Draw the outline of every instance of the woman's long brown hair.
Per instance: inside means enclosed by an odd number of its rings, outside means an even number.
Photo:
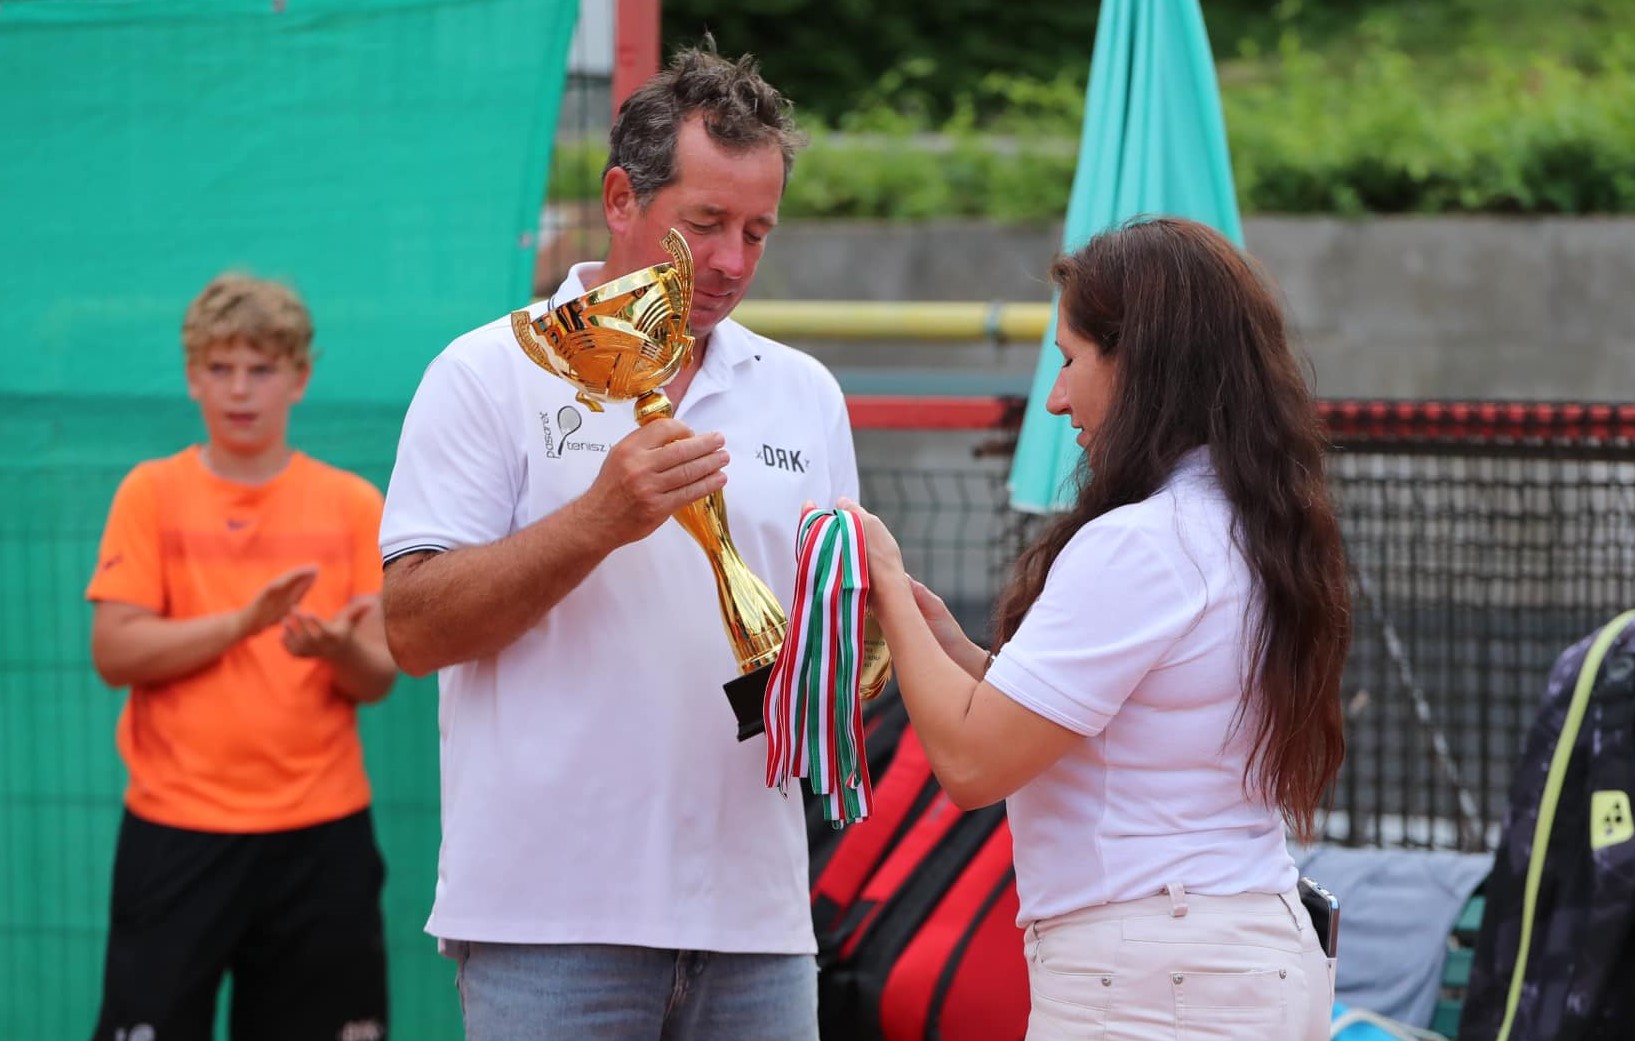
[[[1012,636],[1043,588],[1050,566],[1080,527],[1110,510],[1148,498],[1161,487],[1188,449],[1207,444],[1217,477],[1235,510],[1235,538],[1258,581],[1262,611],[1250,621],[1252,679],[1237,717],[1253,725],[1246,787],[1280,810],[1298,838],[1309,842],[1315,834],[1315,814],[1345,755],[1339,683],[1351,636],[1347,571],[1341,536],[1323,476],[1325,440],[1311,395],[1287,342],[1278,302],[1252,263],[1220,234],[1197,222],[1166,218],[1132,223],[1102,234],[1054,263],[1050,276],[1060,291],[1060,318],[1113,362],[1116,385],[1106,419],[1085,450],[1076,503],[1047,527],[1019,559],[996,611],[996,648]]]

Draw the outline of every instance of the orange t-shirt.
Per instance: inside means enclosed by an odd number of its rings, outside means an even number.
[[[281,627],[276,625],[230,648],[222,657],[194,674],[163,684],[133,687],[118,723],[117,744],[130,774],[125,803],[135,815],[155,823],[203,831],[247,833],[293,829],[336,819],[366,807],[370,799],[353,704],[332,689],[332,667],[320,660],[294,657],[281,644]],[[383,497],[367,480],[296,453],[278,476],[259,486],[237,484],[210,473],[195,446],[173,456],[140,464],[124,479],[113,500],[87,600],[131,603],[179,620],[244,607],[269,580],[295,567],[316,564],[318,577],[299,607],[328,619],[354,597],[380,592],[382,567],[377,543]]]

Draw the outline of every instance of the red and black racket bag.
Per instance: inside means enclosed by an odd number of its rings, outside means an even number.
[[[1002,804],[965,813],[953,804],[936,783],[924,753],[898,702],[880,706],[865,723],[874,800],[871,818],[835,833],[817,817],[814,822],[812,908],[819,945],[820,1031],[824,1041],[1019,1041],[1025,1035],[1029,998],[1008,829]]]

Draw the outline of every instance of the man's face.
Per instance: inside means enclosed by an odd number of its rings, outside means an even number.
[[[287,358],[276,358],[243,341],[235,341],[210,348],[202,357],[186,365],[186,380],[190,396],[199,404],[212,448],[236,455],[254,455],[282,444],[286,438],[290,408],[303,396],[310,371]]]
[[[608,258],[622,270],[607,272],[609,278],[671,259],[659,246],[668,229],[676,228],[688,242],[694,260],[695,284],[690,331],[701,340],[735,309],[750,286],[770,232],[776,224],[784,183],[783,157],[777,145],[770,143],[738,154],[724,150],[710,139],[696,116],[685,123],[677,136],[677,179],[651,196],[645,207],[637,204],[622,170],[611,171],[603,196],[613,245]]]

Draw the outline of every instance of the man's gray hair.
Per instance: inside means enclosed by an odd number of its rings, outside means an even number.
[[[621,106],[610,133],[610,150],[604,173],[618,165],[627,173],[637,202],[644,207],[656,192],[674,181],[677,175],[676,146],[681,126],[694,115],[699,115],[711,140],[731,152],[736,153],[775,143],[783,156],[785,185],[797,151],[806,141],[793,120],[791,103],[761,77],[756,60],[750,54],[731,61],[716,53],[713,37],[706,34],[698,47],[678,51],[665,68],[630,95]]]

